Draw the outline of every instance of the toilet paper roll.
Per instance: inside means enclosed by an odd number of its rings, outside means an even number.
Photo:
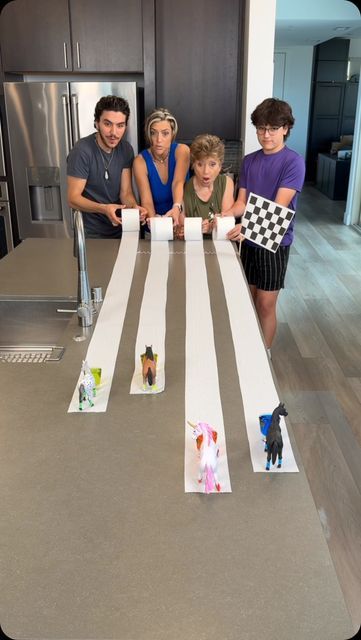
[[[217,220],[215,228],[213,230],[213,240],[227,240],[227,234],[230,230],[234,228],[235,224],[235,220],[233,216],[221,217],[217,216]]]
[[[154,218],[150,218],[151,238],[152,241],[164,241],[173,240],[173,221],[171,217],[164,217],[158,218],[152,217]]]
[[[122,228],[123,232],[134,231],[138,231],[140,227],[139,214],[139,209],[134,209],[126,208],[122,210]]]
[[[202,217],[192,217],[190,218],[185,218],[184,223],[184,237],[185,241],[200,240],[203,238],[202,229]]]

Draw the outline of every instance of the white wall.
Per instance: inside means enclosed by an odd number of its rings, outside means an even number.
[[[242,136],[244,144],[243,154],[250,153],[259,147],[254,127],[250,121],[250,115],[256,106],[266,98],[274,95],[273,88],[274,66],[274,36],[277,4],[277,15],[279,8],[279,0],[246,0],[246,6],[245,19],[246,23],[245,62],[246,73],[244,79],[242,107],[243,118],[242,125]],[[276,52],[283,56],[284,69],[280,72],[284,75],[283,96],[278,96],[290,103],[296,120],[295,126],[288,140],[288,144],[302,155],[306,154],[313,51],[313,47],[289,47]]]
[[[246,71],[244,79],[242,102],[242,112],[243,116],[242,125],[243,153],[247,154],[259,148],[255,130],[250,120],[250,115],[259,103],[272,95],[273,85],[273,63],[274,41],[276,6],[276,0],[246,0],[245,27],[246,40],[245,45],[245,66]]]
[[[286,101],[290,104],[295,118],[295,125],[287,141],[288,145],[304,157],[306,156],[307,144],[309,110],[310,102],[312,70],[313,51],[313,47],[309,46],[294,46],[275,51],[275,58],[273,95]]]
[[[352,38],[350,41],[349,53],[349,57],[352,58],[361,58],[361,38]]]

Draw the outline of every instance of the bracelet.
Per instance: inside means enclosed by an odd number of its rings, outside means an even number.
[[[182,204],[177,202],[178,203],[173,203],[173,208],[176,207],[178,208],[180,213],[184,212],[183,211],[183,207]]]

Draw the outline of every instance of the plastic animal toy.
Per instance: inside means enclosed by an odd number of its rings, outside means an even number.
[[[94,406],[92,399],[96,394],[96,386],[94,377],[88,365],[87,361],[82,361],[82,372],[83,376],[80,380],[78,390],[79,388],[79,410],[81,411],[83,408],[83,403],[87,400],[90,406]]]
[[[272,414],[264,414],[259,416],[259,424],[261,433],[263,437],[262,438],[262,442],[266,443],[266,438],[272,419]],[[263,450],[267,451],[266,444],[265,444],[265,449]]]
[[[200,422],[194,424],[188,421],[193,430],[192,438],[196,440],[197,449],[200,455],[199,470],[198,483],[204,482],[205,493],[210,493],[215,490],[219,492],[221,487],[217,477],[217,469],[219,453],[219,448],[217,444],[217,433],[208,423]]]
[[[153,354],[152,346],[145,345],[145,353],[141,354],[142,371],[143,381],[143,389],[145,390],[148,386],[154,389],[156,385],[156,372],[157,354]]]
[[[273,411],[271,420],[266,437],[266,444],[265,449],[267,453],[266,471],[270,470],[271,458],[273,466],[275,464],[278,456],[278,461],[277,468],[281,468],[282,464],[282,455],[283,443],[280,424],[280,416],[287,416],[288,413],[283,403],[280,403],[277,408]]]

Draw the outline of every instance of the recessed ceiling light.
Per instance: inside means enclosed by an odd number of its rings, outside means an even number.
[[[338,26],[333,29],[334,31],[341,32],[349,30],[351,28],[348,26]]]

